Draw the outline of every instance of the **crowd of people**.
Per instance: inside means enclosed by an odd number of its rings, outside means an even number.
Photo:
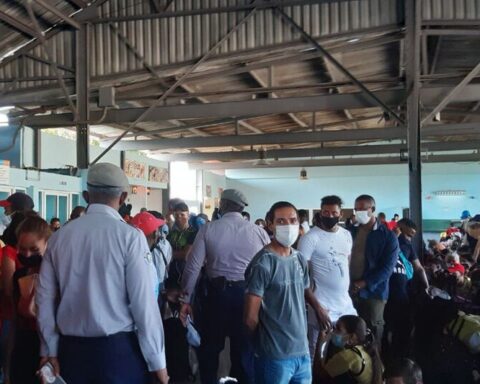
[[[336,195],[321,197],[320,208],[310,222],[307,211],[299,210],[288,201],[275,202],[265,216],[251,223],[246,196],[239,190],[225,189],[213,217],[192,214],[183,200],[171,199],[164,213],[142,209],[136,216],[127,202],[128,179],[120,168],[106,162],[90,167],[83,196],[88,206],[75,208],[66,224],[55,218],[48,223],[35,212],[31,197],[17,192],[0,203],[4,207],[2,245],[0,310],[1,324],[0,340],[3,381],[8,384],[25,384],[47,382],[39,368],[47,366],[69,384],[97,384],[183,383],[199,381],[203,384],[223,382],[283,384],[292,383],[428,384],[473,383],[479,379],[480,323],[480,269],[476,266],[480,248],[480,214],[473,217],[465,210],[458,225],[453,224],[437,239],[426,244],[416,236],[417,224],[396,214],[389,222],[384,214],[378,213],[374,197],[360,194],[354,202],[354,214],[342,222],[343,201]],[[228,377],[220,379],[225,351],[229,353]]]

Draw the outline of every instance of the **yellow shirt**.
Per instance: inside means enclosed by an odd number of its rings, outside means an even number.
[[[337,353],[330,359],[326,362],[325,369],[328,374],[332,378],[346,374],[351,374],[358,384],[371,384],[373,376],[373,363],[370,356],[362,346],[357,346],[358,351],[360,351],[362,357],[351,349],[345,349]],[[365,360],[365,367],[362,373],[358,375],[362,369],[362,358]]]

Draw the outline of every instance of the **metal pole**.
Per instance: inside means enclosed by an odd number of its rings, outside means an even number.
[[[407,101],[407,134],[409,174],[409,189],[410,217],[417,225],[417,235],[414,239],[414,246],[419,256],[421,256],[422,248],[422,183],[421,160],[421,146],[420,113],[419,107],[420,101],[420,59],[421,15],[421,0],[406,0],[405,5],[406,43],[406,77],[407,87],[409,94]]]
[[[76,127],[77,136],[76,140],[77,162],[77,168],[84,169],[88,168],[89,160],[89,126],[88,122],[90,117],[89,110],[89,94],[90,72],[90,47],[89,42],[90,28],[90,24],[82,24],[81,28],[76,33],[76,87],[77,101],[78,121]]]
[[[297,23],[280,8],[275,8],[275,11],[296,30],[301,34],[304,39],[310,43],[327,59],[344,75],[347,77],[364,92],[371,98],[387,113],[393,117],[402,125],[404,124],[403,119],[394,111],[373,93],[360,81],[339,62]]]
[[[128,127],[125,131],[112,142],[91,164],[92,165],[97,162],[126,135],[140,122],[145,118],[173,92],[188,78],[191,73],[192,73],[204,62],[234,33],[255,13],[256,8],[251,9],[245,17],[241,20],[223,37],[199,60],[192,66],[166,91],[144,112],[132,123]]]
[[[35,30],[37,39],[41,42],[47,56],[48,61],[50,62],[53,69],[57,77],[60,86],[64,94],[75,119],[77,118],[77,112],[69,93],[59,69],[53,58],[53,55],[47,43],[46,39],[35,15],[32,6],[32,0],[28,0],[25,4],[26,8]]]

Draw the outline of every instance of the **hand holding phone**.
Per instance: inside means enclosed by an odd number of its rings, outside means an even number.
[[[66,383],[60,375],[56,376],[55,373],[53,366],[50,362],[45,363],[40,369],[38,373],[42,382],[42,384],[66,384]]]

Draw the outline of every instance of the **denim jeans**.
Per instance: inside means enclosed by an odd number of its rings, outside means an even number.
[[[306,355],[287,359],[272,359],[264,357],[255,357],[255,384],[311,384],[312,380],[311,361],[310,357],[307,353]]]

